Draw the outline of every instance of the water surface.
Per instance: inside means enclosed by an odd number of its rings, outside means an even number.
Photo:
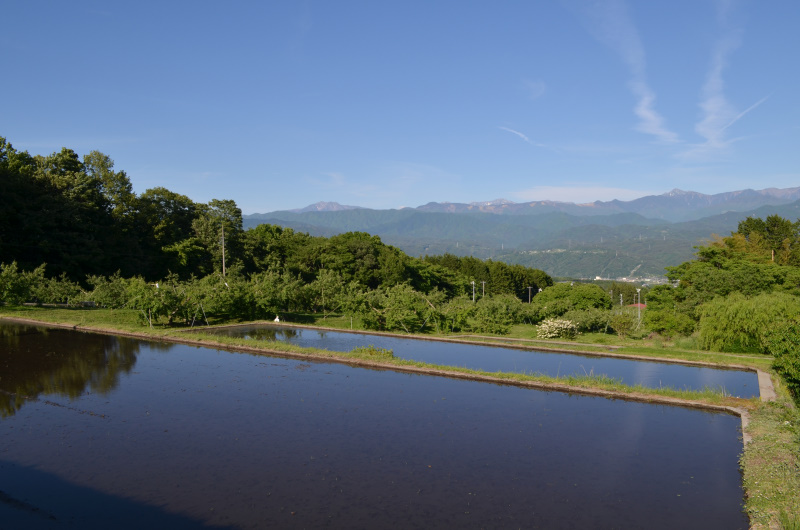
[[[488,527],[561,528],[748,528],[737,461],[741,446],[738,417],[718,413],[317,362],[307,362],[60,330],[40,332],[33,328],[0,324],[0,393],[12,399],[0,423],[0,520],[10,528],[109,528],[173,527],[276,528]],[[56,359],[38,369],[25,361],[28,356]]]
[[[585,355],[535,351],[505,347],[464,344],[379,335],[258,324],[215,329],[214,332],[231,336],[287,342],[300,346],[347,352],[356,347],[370,345],[393,350],[396,357],[410,360],[496,372],[538,373],[554,377],[572,375],[604,374],[630,385],[640,385],[650,388],[668,387],[678,389],[702,390],[706,388],[723,389],[726,393],[737,397],[748,398],[759,395],[758,377],[755,372],[723,369]]]

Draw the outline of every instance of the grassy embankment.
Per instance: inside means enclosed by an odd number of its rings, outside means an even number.
[[[212,335],[199,331],[188,336],[184,329],[157,325],[151,328],[142,324],[137,312],[128,310],[74,309],[56,309],[32,307],[0,307],[0,316],[29,319],[103,331],[129,333],[156,339],[194,342],[256,353],[266,351],[289,356],[311,357],[355,364],[378,365],[405,371],[427,372],[465,378],[599,394],[631,399],[668,402],[676,400],[714,407],[733,407],[747,411],[750,419],[746,434],[752,439],[746,446],[741,459],[747,509],[753,528],[800,528],[800,415],[779,379],[770,368],[770,359],[765,357],[717,354],[686,349],[662,341],[624,340],[611,336],[582,336],[580,342],[546,341],[536,340],[529,326],[516,326],[509,335],[500,337],[457,336],[463,339],[493,343],[504,342],[569,351],[589,351],[608,353],[611,346],[615,353],[628,356],[658,358],[750,367],[771,373],[778,399],[771,403],[727,397],[716,391],[691,391],[626,385],[604,376],[566,377],[555,378],[536,374],[482,372],[458,367],[440,366],[394,358],[390,352],[373,348],[361,348],[345,353],[299,347],[288,344]],[[350,318],[299,315],[289,319],[309,324],[341,329],[350,329]],[[427,337],[454,337],[433,334]]]

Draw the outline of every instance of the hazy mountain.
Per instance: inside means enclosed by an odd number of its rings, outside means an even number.
[[[645,197],[631,201],[596,202],[584,205],[543,201],[534,203],[517,204],[503,199],[473,204],[431,203],[420,207],[395,210],[375,210],[359,208],[328,210],[311,207],[296,211],[287,211],[243,216],[245,229],[264,223],[276,224],[318,236],[329,236],[348,231],[361,231],[380,236],[383,241],[415,256],[451,253],[499,260],[541,268],[553,276],[593,277],[598,276],[614,277],[629,276],[662,276],[665,266],[673,266],[692,258],[695,246],[710,238],[712,234],[727,235],[736,230],[738,222],[750,215],[763,218],[774,213],[793,220],[800,217],[800,200],[791,198],[800,196],[800,188],[779,190],[747,190],[711,195],[675,190],[663,195]],[[703,217],[702,212],[715,212]]]
[[[318,202],[300,209],[289,210],[290,212],[297,213],[302,213],[312,211],[340,211],[356,209],[360,209],[362,207],[342,205],[336,202]]]
[[[562,212],[574,215],[608,215],[616,213],[636,213],[652,218],[657,218],[675,222],[693,220],[730,211],[748,211],[762,206],[786,204],[800,199],[800,187],[785,189],[743,190],[710,195],[676,189],[660,195],[647,196],[629,201],[611,200],[580,204],[568,202],[546,201],[536,201],[524,203],[516,203],[502,199],[487,202],[459,203],[429,203],[415,209],[428,212],[469,213],[478,212],[500,214],[533,215],[554,212]]]

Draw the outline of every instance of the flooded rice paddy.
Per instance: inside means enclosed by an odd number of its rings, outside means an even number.
[[[380,527],[607,528],[748,528],[737,459],[742,449],[739,418],[727,414],[326,363],[300,361],[54,329],[0,323],[0,520],[10,528],[210,528],[376,528]]]
[[[668,387],[678,389],[702,390],[706,388],[720,390],[737,397],[748,398],[759,395],[758,377],[755,372],[724,369],[586,355],[533,351],[525,349],[445,342],[381,335],[260,324],[218,328],[214,332],[230,336],[286,342],[300,346],[346,352],[360,346],[373,346],[393,350],[396,357],[422,362],[496,372],[538,373],[553,377],[573,375],[606,375],[630,385],[641,385],[648,388]]]

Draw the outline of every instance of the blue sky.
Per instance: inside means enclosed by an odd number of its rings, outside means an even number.
[[[689,0],[421,1],[120,2],[11,0],[4,3],[1,42],[4,53],[0,131],[17,149],[45,155],[67,146],[82,155],[96,149],[110,156],[130,176],[137,194],[160,185],[199,201],[234,199],[245,214],[302,207],[322,200],[381,209],[416,206],[432,201],[469,202],[505,198],[516,202],[551,200],[579,202],[634,198],[678,188],[706,193],[800,185],[800,3],[796,0],[742,1]]]

